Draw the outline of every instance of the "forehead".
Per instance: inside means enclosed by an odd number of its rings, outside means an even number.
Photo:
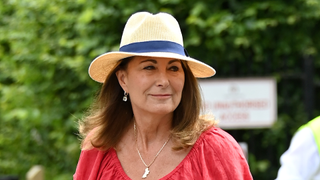
[[[160,63],[165,63],[169,64],[174,63],[176,62],[181,63],[181,60],[179,59],[166,58],[160,57],[148,57],[140,56],[136,56],[132,58],[130,62],[138,63],[141,64],[139,63],[149,62],[157,64]]]

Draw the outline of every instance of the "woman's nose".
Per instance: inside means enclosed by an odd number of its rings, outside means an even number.
[[[168,76],[166,72],[159,72],[157,79],[156,84],[158,87],[164,87],[164,88],[168,86],[169,85],[169,81]]]

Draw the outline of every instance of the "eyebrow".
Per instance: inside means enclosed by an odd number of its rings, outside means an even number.
[[[153,59],[147,59],[142,61],[141,60],[140,64],[146,62],[151,62],[155,64],[157,64],[157,61]],[[175,62],[180,62],[180,60],[176,59],[172,59],[174,60],[170,60],[168,64],[171,64]]]

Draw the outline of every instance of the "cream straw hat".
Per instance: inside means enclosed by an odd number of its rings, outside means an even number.
[[[139,12],[132,15],[128,20],[125,26],[122,37],[119,51],[105,53],[99,56],[92,61],[89,68],[89,74],[92,79],[98,82],[103,83],[110,72],[119,60],[127,57],[134,56],[161,57],[184,60],[187,61],[190,68],[195,77],[199,78],[203,78],[212,76],[216,73],[214,69],[208,65],[188,56],[183,46],[183,37],[178,23],[174,17],[166,13],[159,13],[154,15],[147,12]]]

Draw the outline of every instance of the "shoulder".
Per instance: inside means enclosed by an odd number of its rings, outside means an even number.
[[[206,145],[210,146],[215,149],[223,149],[221,150],[228,148],[235,148],[235,150],[239,150],[241,149],[239,145],[235,139],[228,133],[220,128],[214,127],[213,127],[209,129],[202,134],[199,139],[205,142]]]
[[[311,129],[307,127],[298,130],[294,135],[291,141],[289,148],[281,155],[280,160],[281,166],[278,172],[277,178],[278,180],[282,179],[295,178],[299,177],[301,179],[310,179],[312,174],[316,174],[319,170],[320,164],[320,158],[317,146]]]
[[[299,155],[300,157],[305,156],[308,154],[313,154],[318,155],[318,151],[315,139],[313,135],[313,133],[311,129],[307,127],[305,127],[296,132],[292,138],[290,145],[288,149],[285,154]]]
[[[75,174],[73,176],[74,179],[77,180],[89,179],[89,177],[93,169],[94,163],[96,160],[99,153],[99,152],[97,149],[93,148],[94,149],[86,150],[82,150],[78,161]]]
[[[212,127],[203,133],[199,138],[197,146],[199,146],[204,149],[204,151],[208,154],[212,154],[215,158],[219,158],[224,159],[220,162],[227,163],[234,160],[237,161],[241,160],[242,161],[246,161],[246,159],[241,148],[239,144],[230,134],[225,131],[221,129],[216,127]]]
[[[84,151],[93,149],[95,147],[92,144],[92,142],[96,137],[99,130],[99,128],[97,127],[93,129],[84,137],[84,138],[81,143],[81,150]]]
[[[305,127],[299,129],[293,136],[293,139],[301,140],[306,138],[311,139],[313,138],[313,133],[311,128],[307,126],[303,126]]]
[[[235,179],[239,180],[248,179],[252,179],[248,164],[240,146],[234,138],[229,134],[225,131],[217,127],[213,127],[202,133],[198,140],[194,146],[196,153],[197,158],[198,156],[198,161],[203,161],[204,167],[201,169],[208,169],[208,173],[209,171],[216,172],[210,177],[220,177],[220,179]]]
[[[77,165],[75,174],[73,176],[74,180],[79,180],[96,179],[102,167],[103,167],[107,170],[111,170],[117,166],[114,166],[115,162],[116,156],[113,149],[111,149],[104,151],[99,150],[95,148],[93,148],[89,150],[82,150],[80,156],[79,160]],[[110,164],[107,167],[106,164]]]
[[[315,146],[316,148],[316,142],[312,131],[309,127],[305,127],[300,129],[293,135],[290,145],[290,147],[288,148],[295,149],[303,149],[305,147],[311,147]]]

